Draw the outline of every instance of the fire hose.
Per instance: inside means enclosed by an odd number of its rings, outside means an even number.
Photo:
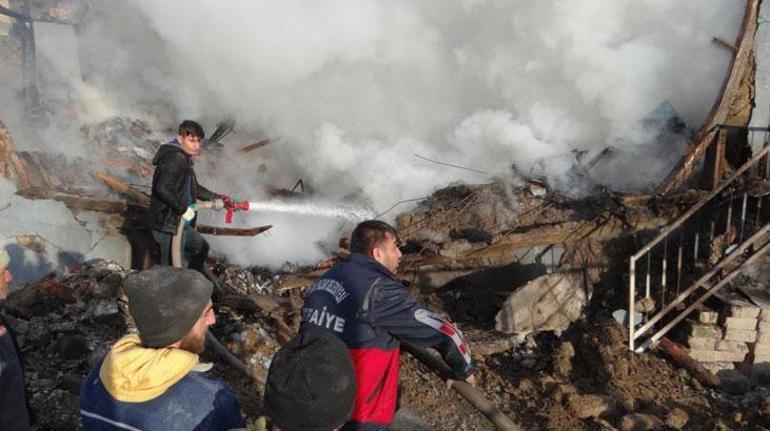
[[[258,383],[265,385],[265,380],[229,351],[216,337],[209,329],[206,335],[207,343],[224,359],[232,366],[236,369],[242,372]],[[171,249],[171,259],[173,267],[182,268],[181,253],[181,239],[185,223],[184,219],[180,218],[176,233],[172,238]],[[232,211],[237,208],[238,202],[231,202],[218,199],[211,201],[198,201],[196,205],[197,209],[212,209],[216,210],[227,209],[230,219],[225,222],[231,221]]]
[[[419,346],[401,339],[401,348],[409,353],[419,361],[435,372],[443,379],[449,379],[450,387],[465,399],[491,422],[493,423],[498,430],[509,431],[520,431],[523,429],[517,425],[491,403],[477,388],[466,382],[451,379],[452,372],[449,368],[443,361]]]

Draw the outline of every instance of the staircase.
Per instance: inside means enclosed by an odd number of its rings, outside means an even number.
[[[629,309],[641,312],[643,317],[640,322],[634,312],[629,312],[629,350],[640,352],[657,341],[711,296],[742,272],[743,267],[755,261],[770,249],[770,129],[729,126],[719,126],[715,131],[715,138],[710,149],[709,178],[713,190],[645,245],[629,259]],[[727,132],[745,133],[750,142],[761,139],[762,150],[723,180],[725,147]]]

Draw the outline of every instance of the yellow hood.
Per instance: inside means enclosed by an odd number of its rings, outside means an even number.
[[[105,388],[113,398],[123,402],[142,402],[151,400],[159,396],[189,373],[198,364],[198,355],[184,350],[173,348],[167,348],[155,349],[143,347],[137,335],[127,335],[120,339],[111,349],[102,364],[99,374]]]

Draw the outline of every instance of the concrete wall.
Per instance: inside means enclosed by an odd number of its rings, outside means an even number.
[[[16,186],[8,180],[0,179],[0,244],[11,256],[10,268],[15,278],[15,284],[37,280],[54,270],[94,258],[112,259],[125,268],[130,267],[130,246],[127,240],[121,235],[107,233],[101,225],[99,213],[83,212],[76,215],[61,202],[50,200],[30,200],[15,195]]]

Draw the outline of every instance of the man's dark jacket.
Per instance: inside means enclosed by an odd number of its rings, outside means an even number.
[[[171,142],[160,147],[153,160],[155,167],[153,178],[151,200],[149,212],[150,219],[149,224],[152,229],[171,234],[176,232],[180,218],[186,211],[188,206],[198,200],[207,201],[222,197],[198,184],[193,167],[193,160],[179,145],[176,139]]]
[[[300,331],[324,329],[332,332],[346,343],[354,364],[356,375],[356,397],[352,416],[342,430],[386,430],[392,421],[397,401],[400,339],[425,348],[431,347],[438,350],[446,363],[452,368],[457,379],[465,379],[474,371],[475,364],[462,334],[453,323],[432,312],[408,294],[406,287],[384,266],[363,254],[352,253],[347,259],[337,264],[318,280],[308,292],[302,308],[302,321]]]
[[[30,413],[27,403],[23,368],[18,353],[18,346],[11,330],[0,313],[0,430],[7,431],[24,431],[30,429]]]

